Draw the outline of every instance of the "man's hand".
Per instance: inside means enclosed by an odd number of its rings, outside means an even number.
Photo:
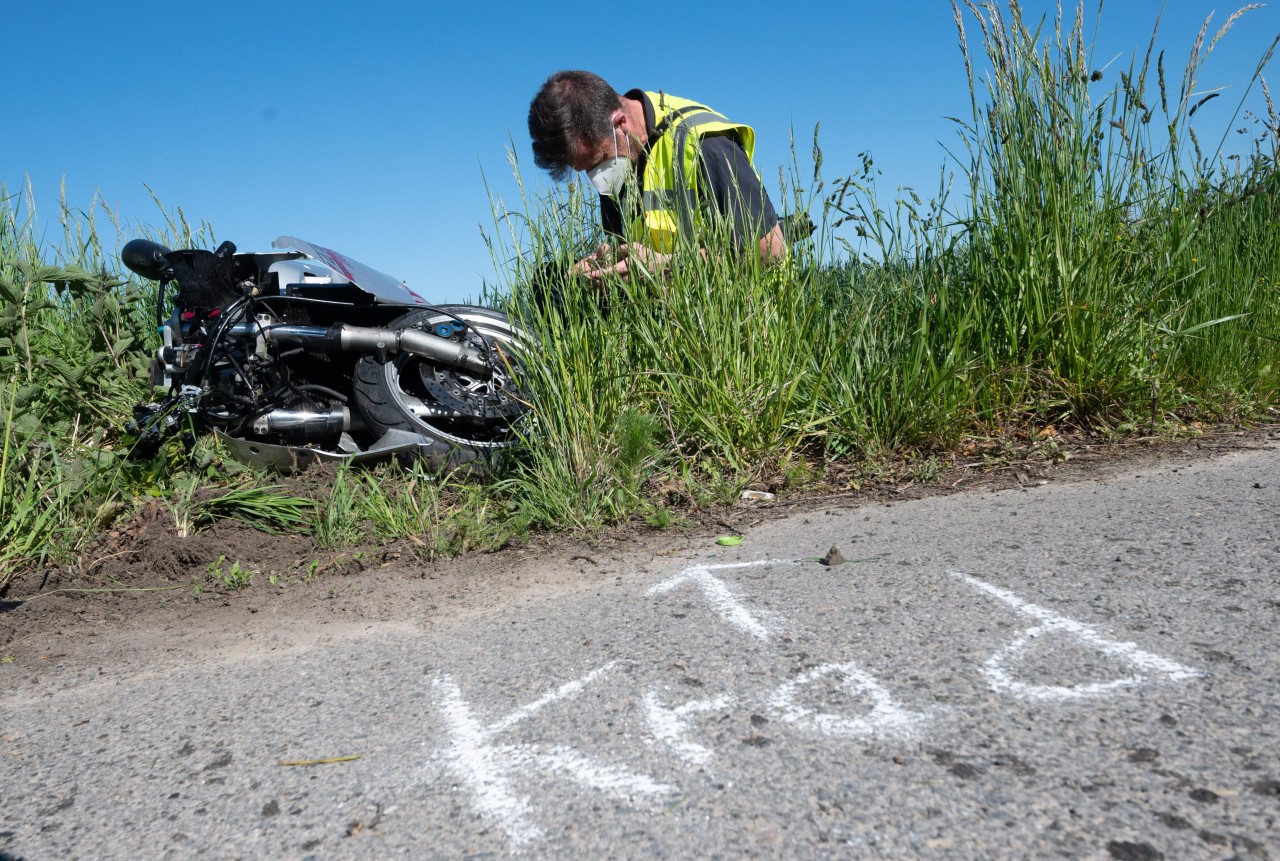
[[[658,252],[644,245],[633,243],[622,243],[617,245],[602,243],[596,249],[594,253],[577,262],[574,267],[574,272],[596,283],[601,282],[610,274],[628,279],[633,272],[646,276],[655,276],[666,271],[672,255]]]
[[[597,284],[602,283],[608,274],[627,279],[634,272],[646,277],[654,277],[665,273],[669,268],[673,255],[659,252],[639,243],[621,243],[616,245],[608,242],[599,244],[594,252],[575,263],[573,272]],[[760,261],[767,266],[780,261],[787,256],[788,249],[780,223],[759,240]],[[706,257],[705,248],[698,251]]]
[[[783,260],[788,255],[788,247],[781,224],[779,223],[772,228],[759,242],[760,260],[766,266]]]

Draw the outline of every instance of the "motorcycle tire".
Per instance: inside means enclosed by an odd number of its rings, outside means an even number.
[[[368,355],[356,362],[353,385],[355,403],[369,431],[378,439],[392,429],[410,432],[420,437],[419,454],[431,467],[444,470],[462,468],[481,473],[492,470],[519,441],[521,427],[527,413],[526,404],[518,388],[519,362],[526,353],[531,339],[502,313],[478,306],[448,305],[410,311],[389,323],[389,328],[450,329],[459,337],[494,354],[497,368],[489,379],[482,379],[405,352],[384,362]],[[462,402],[473,409],[469,415],[456,407]]]

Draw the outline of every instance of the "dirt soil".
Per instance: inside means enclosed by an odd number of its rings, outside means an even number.
[[[503,605],[593,587],[603,567],[646,566],[657,557],[677,555],[708,546],[718,536],[801,511],[882,504],[942,494],[1002,491],[1033,484],[1100,480],[1159,465],[1176,465],[1280,440],[1280,424],[1251,429],[1209,429],[1183,439],[1142,439],[1113,444],[1083,437],[1024,440],[1021,447],[971,448],[957,455],[929,482],[913,481],[905,468],[900,478],[860,483],[856,490],[831,491],[852,482],[829,476],[825,492],[779,490],[776,502],[743,502],[723,510],[688,512],[687,526],[660,531],[637,523],[599,535],[578,538],[537,534],[509,542],[503,550],[448,559],[422,560],[409,545],[382,545],[325,552],[303,537],[268,535],[241,524],[225,523],[184,538],[175,534],[173,521],[157,507],[112,531],[72,569],[55,569],[18,578],[0,595],[0,688],[32,694],[77,686],[124,664],[145,671],[284,653],[322,642],[429,627],[435,619],[500,609]],[[253,574],[251,585],[231,590],[209,572],[221,557],[225,575],[234,561]]]

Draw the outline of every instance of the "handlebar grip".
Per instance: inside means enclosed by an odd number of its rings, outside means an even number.
[[[160,281],[172,277],[172,268],[167,256],[172,252],[158,243],[143,239],[134,239],[125,244],[120,255],[122,262],[131,270],[146,279]]]

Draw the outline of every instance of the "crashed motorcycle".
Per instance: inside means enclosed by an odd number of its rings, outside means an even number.
[[[284,235],[271,244],[276,251],[240,254],[229,241],[212,251],[198,249],[170,250],[150,240],[134,239],[122,248],[121,261],[138,276],[159,282],[156,316],[162,343],[151,366],[151,383],[168,391],[167,399],[137,405],[131,429],[136,455],[153,455],[168,438],[215,433],[239,461],[291,470],[312,462],[421,458],[434,468],[490,468],[518,442],[529,412],[520,387],[520,367],[529,355],[530,337],[502,312],[471,305],[434,305],[396,279],[330,249]]]

